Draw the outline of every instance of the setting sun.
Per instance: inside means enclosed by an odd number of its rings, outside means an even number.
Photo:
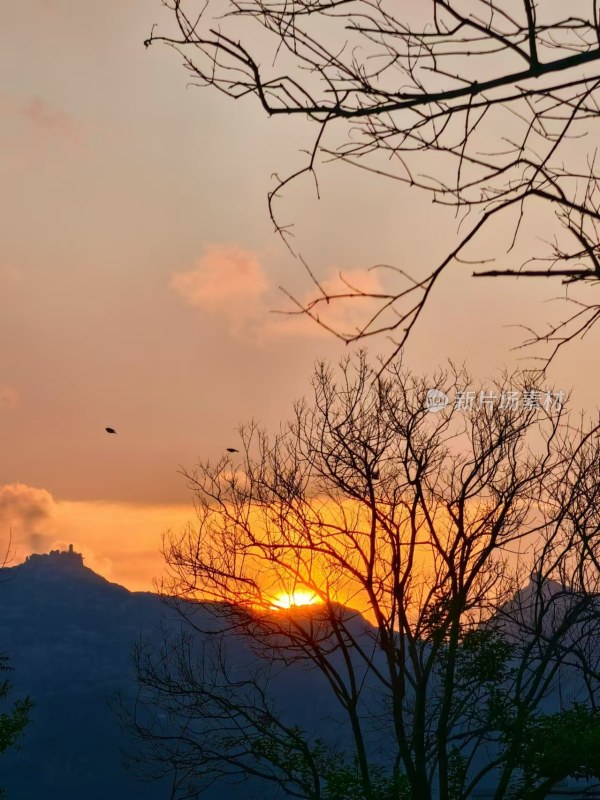
[[[313,592],[306,590],[297,590],[290,593],[282,593],[278,595],[273,602],[272,608],[279,609],[288,609],[294,607],[316,604],[321,602],[317,595]]]

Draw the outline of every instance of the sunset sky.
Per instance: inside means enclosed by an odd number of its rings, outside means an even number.
[[[168,28],[171,14],[156,0],[135,0],[75,3],[64,0],[22,0],[4,7],[0,38],[0,246],[0,539],[7,542],[11,531],[13,561],[72,542],[96,571],[132,589],[149,589],[162,570],[161,535],[193,518],[190,492],[180,472],[200,458],[217,459],[238,442],[237,426],[252,417],[271,427],[289,416],[293,400],[307,392],[311,368],[319,356],[336,360],[348,349],[310,322],[270,312],[291,308],[279,285],[301,298],[313,296],[306,273],[273,231],[266,200],[274,172],[283,173],[302,163],[312,130],[300,119],[268,119],[252,100],[234,102],[209,89],[190,88],[179,55],[168,47],[142,45],[155,22]],[[376,286],[381,278],[365,270],[374,263],[394,264],[417,276],[436,263],[454,240],[457,221],[449,211],[431,206],[430,198],[352,167],[338,164],[320,167],[320,201],[309,179],[294,184],[281,200],[281,217],[294,223],[294,245],[323,282],[333,285],[340,270],[361,286]],[[482,381],[504,366],[515,367],[522,354],[510,350],[525,338],[518,323],[542,327],[545,319],[560,317],[560,306],[544,302],[564,292],[558,284],[470,279],[471,267],[455,267],[444,276],[406,350],[406,362],[417,370],[430,371],[450,357],[466,365]],[[572,408],[597,409],[597,331],[557,360],[548,377],[558,389],[573,390]],[[368,342],[372,354],[389,353],[390,343],[381,338]],[[352,318],[339,309],[340,325]]]

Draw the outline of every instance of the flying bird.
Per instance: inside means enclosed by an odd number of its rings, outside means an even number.
[[[117,433],[116,430],[110,427],[106,427],[105,430],[107,433],[111,434],[115,434]]]
[[[227,450],[227,452],[233,453],[237,453],[240,451],[234,448],[229,447],[225,449]]]

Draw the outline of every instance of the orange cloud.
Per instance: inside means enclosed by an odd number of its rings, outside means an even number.
[[[192,270],[173,274],[169,285],[187,305],[217,316],[232,334],[261,341],[284,336],[322,336],[325,330],[305,315],[272,312],[297,309],[269,281],[266,271],[255,254],[234,246],[213,245]],[[327,294],[346,293],[357,289],[364,292],[381,292],[381,285],[378,272],[374,270],[351,269],[339,274],[338,270],[321,281],[322,287]],[[336,330],[351,333],[356,331],[357,305],[361,303],[361,311],[367,313],[376,306],[366,300],[352,300],[348,299],[322,305],[315,311],[323,322]],[[297,300],[305,306],[318,295],[318,288],[313,287]]]
[[[213,245],[191,271],[174,273],[169,285],[188,305],[218,316],[225,321],[232,332],[238,333],[252,325],[257,319],[264,307],[263,297],[269,286],[266,274],[256,255],[233,246],[223,246]]]

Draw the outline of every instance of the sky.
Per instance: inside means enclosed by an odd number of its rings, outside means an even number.
[[[318,358],[338,360],[348,348],[308,321],[272,312],[291,308],[279,285],[303,299],[313,296],[307,273],[273,230],[266,203],[273,176],[300,164],[312,130],[301,119],[267,118],[252,100],[233,101],[210,90],[189,86],[179,55],[167,47],[142,45],[155,22],[168,28],[171,14],[156,0],[72,4],[66,0],[22,0],[4,9],[0,40],[0,264],[0,542],[15,564],[29,554],[73,543],[94,570],[132,589],[150,589],[163,570],[162,535],[194,519],[192,499],[182,470],[191,469],[199,458],[215,460],[238,441],[237,426],[251,417],[272,428],[290,415],[293,401],[307,392],[311,369]],[[339,271],[364,287],[379,285],[368,267],[378,262],[398,265],[417,276],[443,254],[456,235],[456,219],[399,184],[338,163],[319,169],[320,200],[310,179],[297,181],[280,202],[283,219],[294,222],[294,246],[324,283],[334,287]],[[452,357],[483,380],[504,366],[515,367],[523,353],[512,349],[524,339],[516,324],[544,325],[561,287],[513,281],[472,280],[469,269],[454,268],[444,276],[405,352],[407,365],[428,372]],[[598,405],[597,336],[594,332],[555,363],[549,378],[559,389],[573,390],[572,406],[592,412]],[[382,338],[369,341],[371,354],[389,354],[391,344]],[[335,310],[339,324],[352,324],[351,310]]]

